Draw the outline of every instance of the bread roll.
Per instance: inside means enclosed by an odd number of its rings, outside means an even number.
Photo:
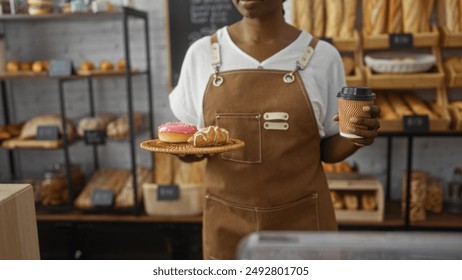
[[[444,0],[445,2],[445,13],[446,25],[447,29],[451,32],[457,33],[461,31],[460,14],[459,0]]]
[[[300,29],[310,33],[312,33],[313,29],[312,24],[313,26],[313,16],[314,14],[312,8],[312,0],[293,0],[292,5],[292,12],[293,24]]]
[[[326,16],[325,5],[324,0],[307,0],[307,2],[312,2],[312,9],[313,13],[312,14],[313,18],[312,27],[312,34],[317,37],[324,37]]]
[[[21,67],[20,63],[18,62],[20,61],[9,61],[6,65],[6,71],[9,72],[16,72],[20,71]]]
[[[403,31],[403,20],[402,1],[400,0],[389,0],[388,19],[388,33],[402,33]]]
[[[191,137],[188,140],[189,143],[193,144],[193,146],[198,147],[216,146],[226,144],[229,140],[229,133],[226,129],[215,126],[209,126],[198,131]]]
[[[108,61],[102,61],[99,66],[99,70],[101,70],[103,72],[109,72],[114,70],[114,64],[113,66],[112,62]]]
[[[117,70],[122,71],[124,71],[126,67],[126,63],[125,59],[120,59],[117,63]]]
[[[344,38],[353,38],[354,36],[354,32],[356,23],[357,15],[357,4],[358,4],[357,0],[343,0],[343,9],[344,7],[343,22],[340,29],[339,36],[339,37]]]
[[[31,71],[32,69],[32,63],[28,61],[24,61],[22,62],[21,63],[21,71]]]
[[[361,209],[368,211],[371,211],[376,209],[377,207],[377,202],[376,197],[374,193],[363,193],[361,196]]]
[[[423,6],[421,1],[411,0],[402,0],[403,18],[403,31],[406,33],[416,33],[420,32],[421,22],[421,16],[426,17],[423,10],[422,6]]]
[[[122,116],[109,123],[106,130],[107,136],[114,139],[120,139],[128,137],[130,133],[130,130],[128,114],[126,114]],[[138,131],[143,126],[144,122],[143,116],[142,114],[138,112],[134,112],[133,115],[134,127],[134,131]]]
[[[95,65],[90,61],[83,61],[80,66],[80,70],[85,71],[91,71],[95,69]]]
[[[400,97],[400,95],[396,93],[390,93],[389,95],[388,93],[388,98],[392,107],[394,112],[401,118],[404,116],[410,115],[414,115],[412,111]]]
[[[21,139],[34,139],[37,133],[37,128],[40,126],[57,126],[62,136],[63,132],[61,121],[61,117],[58,115],[42,115],[33,118],[26,122],[23,128],[19,137]],[[66,120],[66,124],[67,136],[69,140],[74,139],[76,135],[75,130],[75,126],[70,120]]]
[[[330,193],[331,199],[335,210],[336,209],[343,209],[344,207],[344,202],[343,198],[338,192],[334,191],[330,191]]]
[[[43,62],[41,61],[35,61],[34,63],[33,61],[32,67],[32,71],[36,73],[41,73],[46,71],[47,69]]]
[[[84,137],[85,131],[88,130],[106,130],[107,127],[110,122],[116,118],[116,116],[110,113],[106,113],[93,117],[87,117],[82,119],[78,124],[77,128],[77,132],[80,137]]]
[[[347,210],[357,210],[359,207],[359,202],[357,194],[353,193],[345,193],[344,196],[344,202]]]
[[[343,0],[326,0],[325,5],[326,3],[326,25],[325,36],[330,38],[334,38],[339,36],[340,29],[343,21]]]
[[[386,33],[387,6],[387,0],[368,0],[365,2],[368,6],[367,11],[370,13],[366,15],[369,19],[368,19],[370,26],[370,30],[369,35],[376,35]]]

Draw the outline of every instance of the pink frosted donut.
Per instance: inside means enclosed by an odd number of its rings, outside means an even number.
[[[197,131],[197,127],[195,125],[178,122],[167,122],[169,123],[161,124],[158,128],[158,132],[159,140],[170,143],[183,143],[187,142],[190,137],[194,135]]]

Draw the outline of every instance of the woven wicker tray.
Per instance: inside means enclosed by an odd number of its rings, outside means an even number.
[[[154,152],[173,154],[179,155],[194,154],[212,154],[228,152],[236,150],[243,148],[246,144],[242,141],[237,139],[230,139],[228,144],[219,146],[201,147],[195,147],[191,144],[187,143],[180,143],[176,144],[172,143],[167,143],[163,142],[158,139],[143,141],[140,145],[141,148],[149,151]]]

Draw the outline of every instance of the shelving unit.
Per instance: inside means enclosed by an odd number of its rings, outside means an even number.
[[[13,75],[8,73],[0,75],[0,84],[5,124],[11,123],[6,82],[11,81],[11,82],[36,79],[43,80],[47,80],[57,83],[58,87],[59,108],[63,130],[62,144],[57,145],[52,148],[62,149],[66,171],[66,177],[68,190],[70,194],[68,204],[61,207],[43,207],[37,206],[39,210],[43,208],[47,210],[64,210],[69,211],[73,209],[73,202],[77,194],[72,192],[72,184],[70,176],[71,172],[71,162],[69,152],[71,144],[70,140],[66,136],[66,106],[64,84],[75,81],[87,81],[88,85],[90,116],[95,116],[95,111],[93,81],[97,79],[111,79],[120,78],[126,80],[126,95],[127,111],[130,127],[128,141],[129,141],[132,183],[134,187],[134,204],[133,208],[130,212],[136,215],[140,215],[140,210],[137,201],[137,185],[136,136],[134,125],[133,91],[132,80],[133,76],[141,76],[145,77],[147,89],[147,120],[150,137],[154,139],[154,128],[153,102],[151,78],[149,35],[148,13],[127,7],[123,7],[121,12],[114,13],[82,14],[55,14],[39,16],[19,15],[10,15],[0,16],[0,23],[5,22],[16,22],[31,21],[39,23],[45,21],[82,21],[93,20],[97,21],[114,20],[122,22],[123,31],[123,41],[124,58],[126,62],[125,71],[115,73],[88,75],[76,75],[55,77],[51,77],[45,74],[33,74],[29,73],[20,75]],[[132,71],[130,46],[129,41],[129,19],[143,20],[143,24],[145,45],[146,69],[141,71]],[[17,179],[17,173],[15,169],[15,163],[14,150],[8,150],[8,156],[11,178]],[[99,162],[96,144],[93,147],[93,157],[95,169],[99,168]]]

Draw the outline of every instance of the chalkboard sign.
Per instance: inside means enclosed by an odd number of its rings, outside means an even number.
[[[409,49],[413,48],[413,35],[410,33],[399,33],[395,34],[389,34],[389,43],[390,49],[398,50],[405,49]]]
[[[212,34],[221,27],[229,25],[243,18],[233,5],[231,0],[165,0],[166,5],[167,21],[166,25],[167,29],[167,39],[168,49],[169,84],[172,89],[176,85],[178,81],[182,63],[185,55],[190,45],[200,38]]]
[[[84,132],[84,136],[85,144],[88,145],[104,145],[106,142],[106,130],[85,130]]]
[[[411,116],[404,116],[403,121],[404,132],[417,133],[425,133],[429,131],[429,119],[427,115],[413,115]]]
[[[37,128],[35,140],[57,140],[60,138],[59,127],[57,126],[38,126]]]
[[[180,194],[180,190],[178,185],[159,185],[157,191],[157,201],[174,200],[179,200]]]

